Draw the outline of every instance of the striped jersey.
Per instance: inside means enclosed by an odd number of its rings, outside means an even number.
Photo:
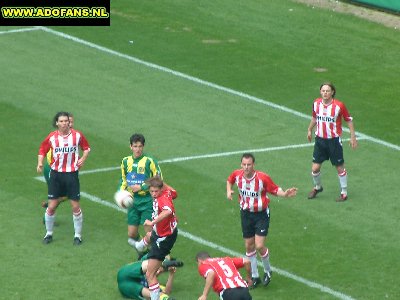
[[[352,118],[349,113],[345,105],[337,99],[333,99],[329,105],[324,105],[322,98],[317,98],[313,104],[313,110],[312,115],[316,120],[316,130],[315,132],[316,136],[326,139],[340,137],[342,133],[342,118],[347,122],[352,121]]]
[[[228,178],[228,182],[232,185],[236,183],[239,193],[239,202],[241,210],[247,210],[251,212],[256,212],[265,211],[268,207],[270,200],[267,194],[267,192],[271,194],[276,195],[278,191],[279,187],[273,181],[270,176],[260,171],[255,171],[254,175],[250,179],[244,178],[244,172],[241,168],[232,172]]]
[[[144,182],[148,179],[157,175],[162,178],[162,173],[157,161],[150,157],[144,154],[136,159],[131,155],[123,158],[121,164],[121,176],[119,190],[127,190],[132,192],[129,186],[138,184],[142,186],[141,190],[134,195],[137,197],[148,197],[150,194],[148,188]]]
[[[155,199],[154,199],[153,203],[153,207],[152,220],[155,220],[158,216],[163,210],[168,210],[173,213],[156,224],[154,224],[153,229],[159,237],[163,237],[171,235],[177,226],[177,220],[174,206],[173,201],[177,196],[177,192],[173,189],[168,188],[162,191],[161,195]]]
[[[58,130],[51,132],[44,140],[41,144],[39,150],[39,155],[46,156],[50,159],[49,164],[52,170],[59,172],[74,172],[79,170],[78,164],[79,156],[79,149],[86,151],[86,150],[90,151],[90,147],[88,142],[85,137],[82,133],[71,128],[70,131],[67,135],[61,135]],[[47,156],[50,150],[52,156]]]
[[[233,258],[229,257],[225,257],[221,258],[210,258],[203,261],[198,267],[199,274],[203,277],[206,278],[209,272],[213,271],[215,274],[213,285],[213,289],[218,295],[224,290],[232,288],[241,288],[239,287],[247,288],[248,286],[245,280],[243,279],[238,270],[244,266],[244,259],[237,257]]]

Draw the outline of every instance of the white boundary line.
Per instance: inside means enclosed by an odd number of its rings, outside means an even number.
[[[17,33],[33,31],[41,30],[40,29],[39,27],[32,27],[30,28],[24,28],[9,30],[4,31],[0,31],[0,35],[4,34]]]
[[[275,151],[302,148],[314,146],[314,143],[308,143],[304,144],[290,145],[284,146],[280,146],[265,148],[253,149],[225,152],[192,156],[180,157],[162,160],[157,162],[161,164],[168,163],[172,163],[193,160],[207,158],[213,158],[229,156],[233,155],[242,154],[248,152],[254,153]],[[99,168],[100,169],[84,170],[79,172],[80,175],[97,173],[104,172],[114,171],[120,169],[120,165],[115,167]],[[41,181],[42,176],[38,176],[34,178]],[[359,140],[364,139],[364,137],[360,137]],[[347,141],[350,139],[343,139],[343,141]]]
[[[212,83],[186,74],[164,67],[133,57],[87,41],[61,32],[45,27],[36,27],[44,31],[71,41],[82,44],[89,47],[118,57],[123,58],[142,65],[183,78],[196,83],[229,93],[242,98],[248,100],[264,105],[292,114],[305,119],[310,119],[310,116],[294,110],[257,97]],[[357,131],[357,135],[381,145],[400,151],[400,146],[369,136]],[[344,127],[343,130],[349,132],[348,128]]]

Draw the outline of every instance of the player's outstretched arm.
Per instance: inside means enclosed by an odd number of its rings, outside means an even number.
[[[293,187],[291,188],[290,188],[286,190],[284,190],[280,188],[278,189],[277,196],[282,197],[292,197],[296,196],[297,192],[298,189],[294,187]]]

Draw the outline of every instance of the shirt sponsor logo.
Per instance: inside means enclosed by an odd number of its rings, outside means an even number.
[[[73,146],[69,147],[56,147],[54,150],[56,154],[59,153],[72,153],[77,152],[77,146]]]
[[[317,120],[319,121],[333,123],[335,122],[335,118],[327,116],[317,116]]]
[[[243,197],[250,197],[257,198],[259,195],[259,193],[257,192],[246,190],[239,190],[240,195]]]

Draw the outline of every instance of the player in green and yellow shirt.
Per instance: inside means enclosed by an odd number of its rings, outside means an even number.
[[[143,151],[145,143],[145,139],[143,135],[135,132],[130,138],[130,147],[133,154],[122,159],[121,166],[121,176],[119,190],[127,190],[133,194],[134,198],[134,205],[128,209],[127,219],[128,227],[128,243],[136,249],[136,242],[140,239],[139,230],[139,225],[144,224],[145,220],[152,220],[153,205],[153,201],[145,181],[149,178],[156,176],[160,176],[162,179],[162,173],[157,161],[151,157],[144,154]],[[144,226],[144,232],[149,232],[153,229],[148,226]]]

